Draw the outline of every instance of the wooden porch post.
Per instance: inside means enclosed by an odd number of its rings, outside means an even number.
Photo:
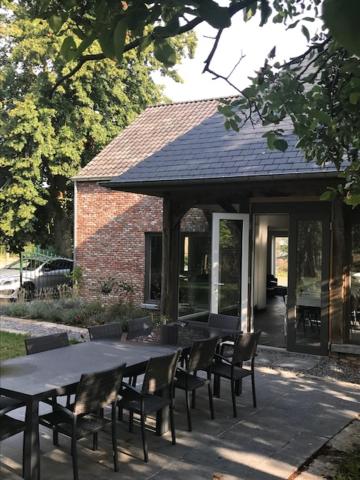
[[[161,314],[169,318],[175,322],[178,318],[179,273],[180,249],[180,225],[181,217],[177,212],[177,206],[173,200],[169,198],[164,198],[163,203],[163,226],[162,249],[162,270],[161,293],[161,299],[160,310]]]
[[[344,316],[346,311],[345,299],[346,267],[346,245],[344,219],[344,207],[343,203],[339,198],[333,201],[332,210],[332,253],[331,258],[332,260],[330,282],[330,307],[329,311],[330,317],[330,338],[332,343],[343,343],[345,335],[345,320]]]

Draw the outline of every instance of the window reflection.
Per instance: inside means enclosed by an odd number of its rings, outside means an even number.
[[[296,342],[303,345],[316,346],[320,345],[321,313],[321,294],[322,272],[322,222],[315,220],[299,220],[297,227],[296,279]]]
[[[180,306],[180,315],[194,314],[209,311],[210,271],[210,255],[211,239],[208,233],[191,233],[182,235],[182,250],[180,270],[179,300]]]
[[[352,243],[350,276],[351,300],[351,307],[349,327],[349,339],[351,343],[360,344],[360,224],[354,224],[352,227],[352,233],[351,237]]]

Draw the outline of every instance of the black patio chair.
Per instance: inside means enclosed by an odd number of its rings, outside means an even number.
[[[0,417],[13,410],[23,407],[25,403],[15,399],[1,395],[0,396]]]
[[[0,413],[0,442],[20,433],[24,432],[25,428],[25,422],[16,419],[9,416],[4,413]],[[24,453],[24,448],[23,451]]]
[[[237,383],[241,382],[245,377],[251,376],[252,386],[253,405],[255,409],[257,405],[256,401],[255,380],[255,360],[257,347],[261,333],[261,330],[253,333],[242,333],[237,339],[234,346],[231,359],[215,353],[215,361],[212,368],[212,372],[214,376],[214,383],[216,379],[225,378],[230,380],[233,411],[234,417],[237,417],[236,399],[236,389]],[[250,360],[250,368],[247,367],[243,368],[243,362],[245,362]]]
[[[141,317],[143,318],[129,319],[127,323],[128,329],[126,340],[133,340],[137,338],[151,334],[153,327],[153,323],[151,317]],[[136,386],[138,376],[144,373],[144,368],[135,366],[128,370],[130,381],[129,383]]]
[[[125,364],[114,369],[90,374],[83,374],[77,387],[75,402],[70,409],[57,404],[53,412],[43,415],[39,417],[39,423],[46,427],[71,438],[71,450],[73,469],[73,476],[74,480],[78,480],[79,477],[78,472],[77,441],[88,436],[92,435],[93,439],[93,450],[97,450],[98,438],[98,432],[102,430],[111,422],[111,427],[113,454],[114,471],[118,471],[117,435],[116,406],[118,398],[118,394],[121,387],[122,378],[125,368]],[[106,406],[111,406],[111,420],[104,417],[103,410]]]
[[[187,369],[178,368],[176,372],[175,387],[185,391],[186,406],[187,414],[188,430],[192,432],[192,425],[190,407],[189,397],[190,391],[192,394],[192,408],[195,408],[195,393],[197,389],[207,385],[208,387],[208,392],[210,412],[211,419],[214,419],[213,396],[211,382],[211,374],[212,364],[219,338],[215,337],[206,339],[195,341],[192,346],[188,360],[187,361]],[[197,371],[202,371],[206,372],[206,378],[197,375]]]
[[[116,322],[102,325],[99,325],[88,327],[89,336],[91,341],[104,340],[116,340],[121,341],[123,331],[120,323]],[[129,378],[128,383],[136,385],[137,375],[142,374],[144,370],[132,366],[131,371],[129,369],[125,377]],[[119,408],[119,421],[123,418]]]
[[[27,355],[35,354],[54,349],[61,348],[65,347],[70,345],[69,339],[67,333],[60,333],[38,337],[31,337],[25,339],[25,346]]]
[[[150,317],[141,317],[143,318],[129,319],[128,322],[128,327],[127,340],[132,340],[139,337],[149,335],[153,329],[153,325],[152,321]]]
[[[173,409],[174,409],[174,378],[177,364],[179,359],[180,351],[178,351],[173,354],[159,357],[152,358],[148,361],[141,390],[124,382],[119,403],[119,408],[129,410],[129,430],[131,433],[133,426],[133,417],[134,413],[139,414],[140,418],[141,430],[143,447],[144,461],[148,463],[148,449],[146,437],[146,416],[152,413],[158,412],[168,406],[169,408],[169,416],[172,438],[172,444],[176,445],[176,438]]]
[[[54,334],[38,337],[25,338],[25,347],[27,355],[30,355],[40,353],[58,348],[62,348],[70,346],[69,338],[66,332],[62,333]],[[51,399],[43,400],[46,403],[51,404],[54,410],[57,401],[57,397],[55,394]],[[71,395],[75,392],[69,392],[66,396],[66,406],[69,407],[71,403]],[[58,436],[55,430],[53,432],[53,444],[57,446],[59,442],[58,441]]]
[[[231,330],[238,333],[233,335],[229,334],[228,336],[224,335],[224,341],[221,342],[219,346],[221,355],[228,357],[232,356],[232,349],[234,345],[234,340],[233,338],[238,336],[241,332],[241,317],[237,316],[233,316],[221,314],[210,313],[208,319],[208,327],[221,330]]]
[[[221,314],[210,313],[208,319],[208,327],[229,330],[239,330],[241,327],[241,317],[237,316],[233,316]]]
[[[116,339],[121,340],[122,334],[123,332],[121,324],[117,322],[105,324],[103,325],[99,325],[88,327],[89,336],[91,341],[102,340],[107,340]]]

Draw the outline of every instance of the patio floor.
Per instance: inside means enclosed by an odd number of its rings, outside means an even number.
[[[110,434],[102,433],[99,439],[99,451],[95,452],[88,448],[91,444],[88,440],[80,442],[79,454],[79,465],[80,479],[93,480],[118,479],[191,480],[214,479],[218,480],[251,479],[265,480],[286,479],[308,458],[328,440],[359,414],[360,396],[360,386],[323,378],[297,376],[292,372],[272,370],[264,366],[258,369],[257,380],[258,406],[256,410],[252,408],[250,382],[244,380],[244,394],[238,398],[238,419],[232,419],[229,387],[225,381],[222,385],[222,398],[215,400],[216,421],[209,421],[206,391],[197,393],[197,408],[193,411],[193,433],[186,432],[186,419],[183,392],[178,392],[176,405],[177,445],[172,447],[168,434],[161,438],[148,431],[150,459],[148,464],[143,464],[142,455],[140,429],[136,426],[133,433],[128,433],[126,423],[119,425],[120,472],[116,473],[112,471]],[[48,430],[41,430],[41,480],[72,479],[72,473],[68,439],[60,437],[60,447],[53,448]],[[1,443],[0,478],[9,480],[18,479],[21,472],[21,454],[22,436],[16,436]],[[20,418],[23,413],[19,410],[17,414]]]

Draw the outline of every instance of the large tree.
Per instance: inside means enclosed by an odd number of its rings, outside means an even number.
[[[50,95],[59,76],[71,70],[74,65],[62,46],[67,33],[55,35],[46,21],[34,17],[23,2],[3,2],[4,9],[0,12],[0,185],[0,242],[7,244],[11,251],[21,251],[25,243],[31,241],[46,246],[52,245],[60,253],[69,253],[71,246],[72,184],[69,179],[84,165],[146,106],[164,99],[161,88],[154,83],[150,73],[160,69],[164,75],[169,75],[177,79],[176,72],[169,66],[161,64],[153,55],[153,48],[150,44],[140,52],[130,51],[125,55],[120,65],[108,59],[97,62],[90,62],[72,76],[71,82],[64,83]],[[185,55],[192,54],[195,43],[194,35],[185,35],[172,40],[177,62]],[[101,48],[94,43],[88,49],[96,56]]]
[[[299,137],[299,147],[303,149],[307,158],[322,164],[329,161],[339,167],[345,159],[349,165],[345,173],[346,180],[339,188],[339,193],[344,194],[347,202],[354,205],[360,202],[359,118],[360,104],[360,0],[232,0],[227,2],[218,0],[164,0],[151,2],[143,0],[36,0],[24,2],[32,15],[47,19],[56,35],[66,35],[62,48],[63,56],[77,63],[68,70],[60,72],[54,88],[67,82],[71,76],[88,63],[108,58],[121,62],[125,52],[142,50],[152,43],[155,57],[165,65],[173,65],[176,61],[172,39],[181,33],[190,31],[202,22],[206,22],[217,29],[213,47],[205,61],[205,71],[230,83],[230,79],[221,72],[213,72],[212,60],[224,29],[230,27],[232,17],[240,12],[244,15],[244,21],[260,19],[260,27],[270,21],[283,24],[285,28],[300,28],[310,44],[303,54],[282,65],[276,60],[276,50],[272,50],[262,69],[247,89],[241,90],[234,85],[240,99],[223,106],[227,127],[238,129],[244,121],[261,121],[265,124],[278,124],[287,116],[293,123],[294,131]],[[281,129],[273,127],[268,135],[269,147],[285,150],[287,145]],[[322,31],[311,38],[307,24],[317,19],[322,24]],[[99,43],[102,50],[94,55],[88,48],[95,43]],[[248,39],[250,43],[256,44],[256,39]]]

